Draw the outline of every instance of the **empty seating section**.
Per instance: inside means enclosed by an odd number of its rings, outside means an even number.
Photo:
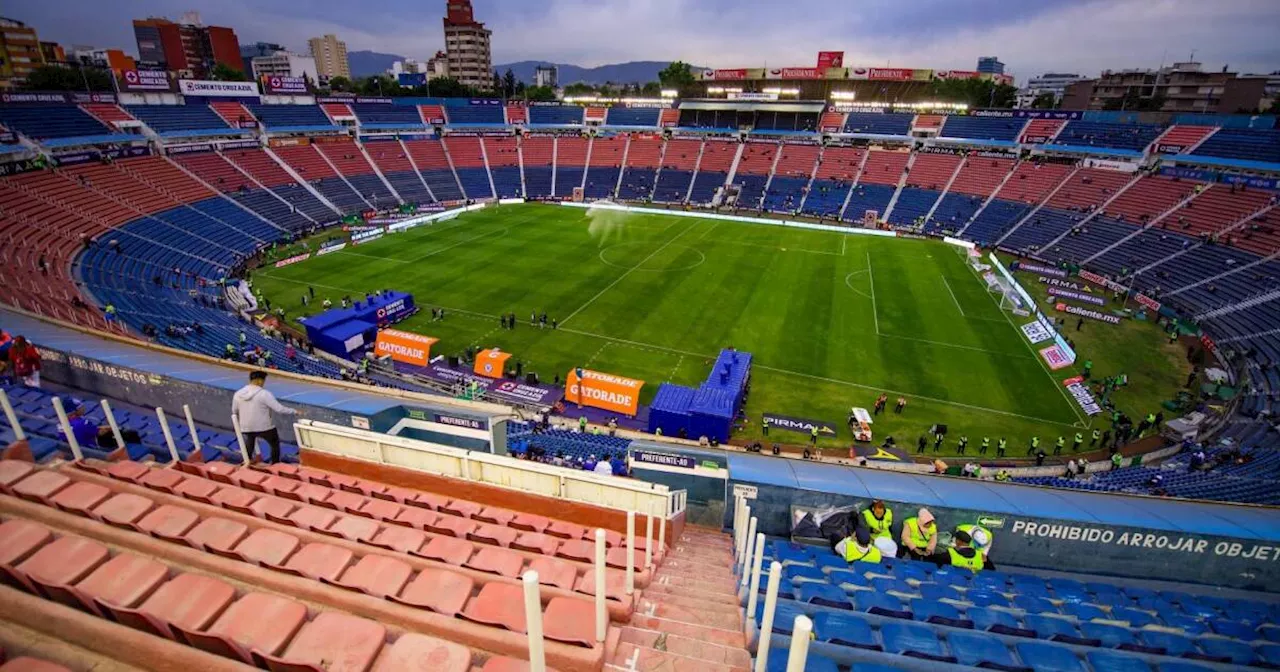
[[[811,133],[816,131],[819,117],[817,113],[793,112],[756,112],[752,125],[756,131],[780,131],[786,133]]]
[[[924,114],[920,114],[915,117],[912,126],[913,129],[936,129],[941,128],[946,117],[944,115]]]
[[[1036,249],[1076,227],[1106,201],[1111,198],[1133,178],[1132,174],[1096,168],[1082,168],[1074,173],[1047,201],[1044,208],[1031,217],[1000,243],[1005,246],[1020,249]]]
[[[608,110],[605,122],[606,125],[613,126],[644,127],[657,127],[661,108],[630,107],[620,106],[611,106]]]
[[[366,139],[364,143],[366,153],[398,194],[408,203],[430,203],[434,200],[409,159],[407,151],[398,139],[384,140]]]
[[[332,120],[336,123],[340,121],[354,118],[355,114],[351,107],[345,103],[324,103],[320,105],[321,110]]]
[[[520,167],[518,139],[513,137],[492,137],[482,139],[497,197],[502,198],[516,198],[524,196]]]
[[[544,125],[551,126],[583,125],[583,108],[576,105],[536,105],[530,107],[528,111],[528,123],[532,126]]]
[[[554,171],[555,147],[555,138],[531,136],[523,139],[521,148],[526,194],[528,198],[550,197],[552,193]]]
[[[779,145],[774,142],[747,142],[743,146],[734,181],[741,186],[737,204],[753,208],[761,208],[765,187],[779,150]]]
[[[589,198],[614,198],[627,145],[628,139],[625,135],[598,136],[591,141],[589,153],[589,166],[586,173],[584,194]]]
[[[1179,180],[1155,176],[1148,176],[1142,178],[1123,192],[1105,208],[1104,215],[1115,219],[1133,224],[1143,224],[1155,219],[1185,199],[1193,195],[1196,186],[1206,186],[1199,182],[1187,180]]]
[[[1017,141],[1020,133],[1026,123],[1025,119],[963,115],[952,115],[947,117],[946,122],[942,127],[940,135],[946,137],[989,140],[1012,142]]]
[[[423,123],[416,107],[407,105],[364,103],[355,103],[350,106],[352,110],[359,119],[362,125],[383,125],[401,127],[408,127],[421,126]]]
[[[5,127],[36,140],[88,136],[105,135],[114,132],[76,106],[12,105],[2,105],[0,109],[0,121]]]
[[[719,189],[724,186],[728,172],[732,165],[736,154],[740,146],[738,142],[709,140],[704,142],[700,163],[692,185],[688,200],[693,203],[709,203]]]
[[[411,160],[438,201],[454,201],[464,198],[441,142],[435,139],[403,140]]]
[[[234,101],[232,102],[211,102],[209,106],[227,125],[233,128],[238,128],[245,127],[246,122],[251,122],[250,127],[257,124],[251,112],[242,104]]]
[[[967,224],[981,208],[983,204],[1014,166],[1016,162],[1010,159],[992,158],[974,155],[969,157],[960,169],[946,195],[940,200],[933,213],[931,222],[925,227],[930,230],[938,228],[951,232],[957,232]]]
[[[1115,124],[1077,120],[1073,120],[1067,123],[1052,144],[1075,146],[1102,147],[1142,152],[1164,130],[1160,126],[1136,124]]]
[[[492,198],[493,194],[488,172],[485,168],[485,160],[481,143],[479,137],[457,136],[449,136],[442,140],[452,162],[462,188],[467,197],[473,199]],[[500,113],[502,108],[494,108]]]
[[[876,212],[878,216],[883,217],[895,190],[893,186],[880,184],[859,182],[851,188],[841,218],[847,221],[854,221],[861,220],[867,211],[872,210]]]
[[[1156,142],[1155,151],[1161,153],[1180,153],[1190,149],[1215,130],[1215,127],[1178,124],[1169,128]]]
[[[318,143],[313,146],[329,161],[348,184],[370,205],[376,208],[384,208],[396,205],[400,202],[378,175],[365,157],[361,148],[351,141],[346,139],[334,142]]]
[[[1065,121],[1052,119],[1033,119],[1027,125],[1020,138],[1020,142],[1031,144],[1042,144],[1050,141],[1059,131],[1065,125]]]
[[[663,128],[673,128],[679,125],[680,113],[678,109],[674,108],[664,108],[660,110],[659,119],[659,125]]]
[[[658,168],[661,163],[663,148],[663,141],[661,137],[650,135],[637,134],[631,136],[627,151],[626,164],[619,187],[618,198],[625,200],[649,199],[653,193]]]
[[[607,115],[607,108],[596,106],[590,106],[585,108],[584,113],[584,119],[586,123],[603,124]]]
[[[882,113],[850,112],[846,118],[843,130],[844,133],[902,136],[908,136],[914,115],[898,113]]]
[[[321,153],[310,144],[292,146],[278,147],[271,150],[303,179],[311,183],[317,191],[346,214],[364,211],[371,207],[334,169]]]
[[[780,148],[777,162],[774,169],[774,175],[765,194],[764,209],[770,211],[797,212],[804,197],[804,190],[807,188],[822,149],[818,146],[810,144],[784,143]]]
[[[829,146],[824,149],[814,174],[815,178],[804,200],[802,209],[804,213],[820,217],[839,217],[850,191],[850,185],[856,180],[867,152],[859,148],[838,146]]]
[[[889,559],[877,564],[855,563],[852,567],[826,549],[775,541],[765,547],[765,560],[783,561],[785,568],[772,630],[789,635],[795,615],[806,614],[813,620],[813,638],[832,654],[849,652],[851,660],[891,663],[886,667],[859,661],[852,669],[893,669],[894,656],[987,669],[1048,671],[1173,670],[1205,669],[1182,661],[1199,660],[1238,666],[1269,667],[1279,661],[1280,651],[1272,642],[1268,624],[1277,617],[1275,602],[1128,586],[1122,584],[991,571],[972,574],[917,561]],[[833,670],[837,667],[817,665],[811,650],[808,669]],[[764,601],[758,600],[757,621]]]
[[[1280,130],[1262,130],[1221,128],[1191,153],[1197,155],[1280,164]]]
[[[522,125],[527,123],[528,119],[527,106],[510,104],[505,107],[506,120],[508,124],[515,125]]]
[[[732,130],[736,131],[742,127],[750,125],[754,119],[754,113],[745,111],[741,112],[732,110],[727,111],[713,110],[692,110],[682,107],[679,111],[680,116],[679,127],[687,128]]]
[[[588,148],[588,140],[577,136],[563,136],[556,139],[555,196],[565,197],[572,196],[574,188],[582,187],[585,174]]]
[[[228,151],[223,153],[227,159],[264,186],[270,189],[295,208],[317,222],[327,222],[337,218],[337,213],[313,194],[307,187],[297,182],[265,151],[258,149]]]
[[[333,128],[333,123],[317,105],[275,105],[251,104],[247,106],[254,116],[267,128],[277,130],[281,128],[295,127],[302,128]]]
[[[131,121],[135,118],[118,105],[110,103],[87,103],[80,105],[82,109],[98,120],[104,123],[109,129],[113,123],[119,121]]]
[[[859,178],[859,184],[868,184],[898,185],[911,155],[906,152],[896,152],[876,150],[871,149]]]
[[[445,124],[447,120],[446,113],[444,107],[440,105],[417,105],[419,115],[426,124],[439,125]]]
[[[818,131],[825,133],[838,133],[843,128],[845,117],[844,113],[834,112],[824,112],[820,118]]]
[[[974,241],[984,244],[993,244],[1000,239],[1061,184],[1074,169],[1068,165],[1040,163],[1024,161],[1019,163],[1012,174],[992,199],[963,231],[965,236]]]
[[[136,118],[161,135],[176,134],[193,131],[209,131],[226,132],[229,126],[219,115],[206,105],[188,104],[190,105],[133,105],[126,108]]]
[[[261,189],[248,177],[222,156],[214,152],[188,153],[172,157],[177,163],[227,195],[271,221],[291,230],[303,229],[316,222],[299,213],[287,203],[268,190]]]
[[[703,142],[697,140],[682,138],[671,138],[667,143],[654,192],[653,200],[661,202],[683,202],[689,190],[698,161]]]
[[[953,154],[922,154],[917,155],[906,177],[905,184],[889,217],[890,224],[910,225],[917,223],[923,224],[924,219],[937,201],[961,163],[961,157]]]
[[[592,570],[582,551],[592,530],[556,520],[293,466],[254,470],[217,463],[160,469],[129,461],[87,463],[84,468],[34,469],[23,463],[5,462],[3,491],[20,499],[0,523],[5,579],[12,587],[139,631],[248,665],[280,670],[332,669],[352,671],[426,669],[442,672],[470,672],[474,648],[488,658],[485,670],[515,669],[524,664],[489,652],[523,655],[525,625],[519,576],[529,569],[539,572],[547,661],[561,669],[599,669],[604,651],[595,641]],[[615,619],[624,619],[631,609],[617,561],[626,562],[617,534],[611,532],[606,600]]]
[[[468,101],[460,101],[461,104],[447,104],[448,123],[453,126],[500,125],[504,124],[504,111],[502,106],[495,104],[467,104]]]

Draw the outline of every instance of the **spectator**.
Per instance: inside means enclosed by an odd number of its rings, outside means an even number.
[[[17,336],[9,348],[8,355],[8,362],[14,376],[22,381],[25,386],[40,388],[41,357],[37,349],[26,340],[24,336]]]
[[[252,452],[257,449],[256,442],[260,438],[266,441],[270,449],[270,463],[278,463],[280,458],[280,439],[271,414],[272,411],[284,415],[294,415],[298,412],[281,405],[270,391],[265,390],[265,382],[267,375],[266,371],[257,370],[250,373],[249,383],[235,393],[232,406],[232,417],[239,422],[239,428],[243,436],[246,447]]]
[[[900,557],[921,560],[928,560],[935,552],[937,537],[937,526],[933,514],[926,508],[920,508],[916,516],[904,520],[901,536]]]
[[[985,554],[980,553],[972,545],[972,536],[966,531],[957,531],[953,536],[953,545],[944,551],[933,554],[927,559],[941,567],[950,565],[969,569],[976,572],[982,569],[995,569],[994,565]]]
[[[601,460],[597,463],[593,469],[594,473],[605,475],[612,475],[614,472],[611,462],[612,456],[609,454],[605,454]]]
[[[72,435],[80,447],[97,445],[98,427],[85,417],[85,408],[83,402],[76,398],[66,398],[65,408]],[[65,433],[60,427],[59,436],[65,437]]]

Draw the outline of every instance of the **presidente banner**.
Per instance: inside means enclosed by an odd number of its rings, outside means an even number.
[[[835,424],[824,421],[766,412],[762,414],[763,420],[769,423],[770,427],[801,433],[807,436],[812,435],[812,430],[816,427],[820,435],[827,436],[837,436],[837,430]]]
[[[184,95],[210,97],[259,97],[257,82],[197,80],[182,79],[178,81],[180,93]]]
[[[375,352],[377,356],[389,355],[393,360],[419,366],[426,366],[430,359],[430,348],[438,339],[395,329],[382,329],[378,333],[375,345]]]
[[[474,373],[491,378],[502,378],[505,364],[507,360],[511,357],[510,353],[504,352],[497,348],[482,350],[476,357],[474,367]]]
[[[579,368],[571,369],[566,377],[566,400],[576,403],[581,406],[590,406],[633,416],[638,412],[640,390],[646,382]]]

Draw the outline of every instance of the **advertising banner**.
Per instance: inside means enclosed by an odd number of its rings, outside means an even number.
[[[104,158],[113,159],[127,158],[150,155],[150,148],[145,146],[132,146],[123,148],[104,151],[91,150],[82,152],[64,154],[54,157],[53,164],[60,166],[76,165],[100,160]]]
[[[915,70],[910,68],[869,68],[867,71],[867,79],[875,81],[913,81]]]
[[[427,79],[426,73],[401,73],[397,75],[398,84],[402,87],[416,87],[426,85]]]
[[[117,90],[122,93],[157,92],[176,92],[176,84],[169,76],[168,72],[164,70],[122,70],[116,79]]]
[[[221,81],[203,80],[190,80],[184,79],[178,81],[180,91],[183,95],[209,97],[251,97],[256,98],[260,95],[256,82]]]
[[[825,78],[826,70],[818,68],[789,67],[785,68],[780,68],[770,69],[768,75],[768,79],[781,79],[785,80],[808,79],[821,79]]]
[[[351,241],[352,245],[358,245],[372,242],[382,237],[385,231],[384,227],[376,227],[376,228],[360,231],[352,234]]]
[[[278,261],[274,263],[275,268],[280,268],[304,261],[311,257],[311,252],[297,255],[284,259]]]
[[[418,366],[426,366],[430,359],[430,348],[438,339],[395,329],[383,329],[378,332],[375,345],[375,355],[380,356],[388,355],[395,361],[402,362]]]
[[[939,79],[971,79],[980,78],[984,74],[977,71],[951,70],[936,71],[936,77]]]
[[[1140,167],[1139,163],[1133,162],[1089,157],[1084,160],[1084,166],[1090,168],[1096,168],[1121,172],[1130,173],[1136,172]]]
[[[1073,281],[1056,278],[1046,277],[1037,278],[1041,284],[1046,284],[1055,287],[1080,292],[1092,292],[1093,290],[1089,287]]]
[[[613,411],[634,417],[638,413],[640,389],[646,384],[642,381],[584,369],[578,368],[569,371],[566,377],[566,400],[582,405]]]
[[[68,95],[61,92],[6,92],[0,94],[0,102],[7,104],[35,104],[64,103],[69,101]]]
[[[1155,312],[1159,312],[1162,305],[1160,302],[1141,293],[1137,293],[1134,298],[1137,303]]]
[[[821,71],[825,72],[829,68],[843,68],[844,51],[819,51],[817,61],[817,68]]]
[[[895,446],[874,446],[858,444],[851,447],[852,457],[873,460],[889,461],[910,463],[913,461],[910,455],[905,451]]]
[[[429,364],[422,374],[436,381],[447,384],[459,383],[468,384],[474,383],[486,396],[491,396],[507,403],[551,406],[562,397],[561,390],[547,386],[535,386],[508,379],[493,379],[475,374],[463,369],[451,369],[437,358],[437,362]]]
[[[340,251],[346,247],[347,242],[343,241],[336,242],[328,243],[319,248],[316,253],[317,256],[324,255]]]
[[[1111,324],[1118,324],[1122,321],[1122,317],[1109,313],[1103,313],[1099,311],[1063,303],[1057,303],[1054,308],[1061,312]]]
[[[1102,286],[1111,291],[1123,293],[1128,292],[1126,287],[1105,277],[1087,270],[1082,269],[1077,272],[1078,277],[1090,283]]]
[[[1036,344],[1051,339],[1053,334],[1042,324],[1037,320],[1021,326],[1021,329],[1032,344]]]
[[[264,92],[268,94],[283,95],[304,95],[308,93],[306,79],[302,77],[272,76],[265,76],[261,79]]]
[[[1056,370],[1064,368],[1071,365],[1072,361],[1065,355],[1058,345],[1054,344],[1040,350],[1039,353],[1052,370]]]
[[[1090,416],[1100,414],[1103,410],[1086,385],[1083,377],[1077,376],[1062,381],[1065,387],[1079,406]]]
[[[439,413],[434,413],[430,416],[432,421],[441,424],[467,429],[480,430],[488,430],[488,422],[482,419]]]
[[[746,80],[748,71],[745,69],[717,69],[715,70],[705,70],[702,74],[703,79],[722,81],[725,80]]]
[[[1019,271],[1026,271],[1045,276],[1063,278],[1067,277],[1067,271],[1060,269],[1041,265],[1033,263],[1021,262],[1017,262],[1013,269]]]
[[[835,425],[826,421],[803,418],[772,413],[762,413],[763,419],[769,423],[770,427],[799,433],[810,436],[814,427],[818,429],[819,435],[832,437],[837,435],[837,429]]]
[[[631,450],[631,459],[633,464],[651,464],[693,470],[699,465],[693,456],[657,452],[646,450]]]
[[[1106,300],[1102,297],[1053,286],[1047,288],[1048,294],[1059,299],[1068,299],[1099,306],[1106,306]]]
[[[476,357],[474,367],[474,373],[491,378],[502,378],[505,364],[512,355],[495,348],[482,350]]]

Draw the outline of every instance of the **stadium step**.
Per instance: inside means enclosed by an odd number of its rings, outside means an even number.
[[[706,642],[710,642],[732,647],[741,647],[745,645],[744,636],[741,630],[730,630],[655,616],[651,616],[637,612],[632,615],[629,621],[629,625],[640,629],[655,630],[671,634],[694,638]]]
[[[657,580],[644,589],[644,594],[656,600],[665,600],[667,595],[678,595],[701,600],[708,603],[725,604],[737,606],[739,602],[737,593],[701,590],[695,587],[687,586],[678,586],[661,582],[662,575],[658,575]]]
[[[665,652],[676,655],[722,665],[746,667],[750,665],[751,659],[750,654],[744,649],[706,642],[684,636],[627,626],[622,626],[620,630],[620,643]]]
[[[738,621],[739,608],[737,604],[720,602],[713,602],[705,600],[700,597],[676,593],[650,593],[646,591],[638,605],[638,609],[644,613],[651,606],[655,607],[656,614],[660,615],[664,609],[674,608],[693,612],[703,611],[711,615],[718,622],[731,627]]]

